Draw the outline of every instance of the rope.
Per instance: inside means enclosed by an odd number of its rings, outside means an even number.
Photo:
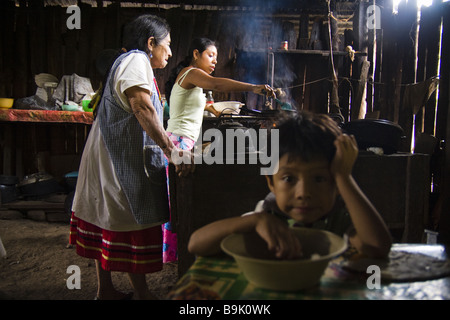
[[[331,82],[334,80],[330,77],[326,77],[308,82],[304,82],[304,83],[292,86],[282,87],[279,88],[282,89],[291,89],[299,87],[301,87],[313,84],[318,82],[325,81],[325,80]],[[397,84],[397,86],[402,87],[417,85],[433,79],[439,79],[439,76],[434,76],[426,80],[420,82],[403,84]],[[349,78],[347,77],[338,77],[338,80],[344,80],[350,82],[358,82],[358,83],[362,82],[362,80]],[[385,83],[379,82],[375,82],[370,80],[366,80],[365,83],[373,85],[388,85]]]

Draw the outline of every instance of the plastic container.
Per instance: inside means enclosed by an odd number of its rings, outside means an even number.
[[[214,104],[214,100],[213,96],[212,91],[208,91],[206,95],[206,103],[207,105],[212,104]],[[211,112],[205,110],[203,115],[206,117],[210,117],[213,116]]]
[[[89,103],[90,105],[91,100],[82,100],[82,107],[85,112],[92,112],[93,110],[93,108],[89,108]]]
[[[329,261],[343,253],[347,248],[347,244],[344,239],[330,232],[322,230],[307,228],[300,228],[294,227],[293,230],[299,239],[302,246],[304,257],[303,259],[286,260],[277,260],[267,248],[267,244],[260,236],[255,233],[244,233],[232,234],[223,239],[221,243],[222,250],[233,257],[246,278],[251,283],[258,287],[271,290],[288,291],[295,291],[312,287],[320,283],[320,279],[324,273]]]
[[[8,109],[12,108],[14,101],[14,99],[10,98],[0,98],[0,109]]]
[[[239,114],[241,110],[241,106],[244,104],[238,101],[223,101],[221,102],[215,102],[214,105],[214,109],[218,111],[219,112],[226,114]]]

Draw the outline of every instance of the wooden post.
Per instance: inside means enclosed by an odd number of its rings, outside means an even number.
[[[414,115],[412,105],[405,105],[405,85],[416,83],[416,55],[417,33],[417,0],[413,0],[405,5],[399,6],[399,32],[397,40],[399,50],[402,60],[401,80],[398,85],[400,85],[397,98],[400,98],[398,109],[396,110],[399,124],[404,130],[406,137],[403,141],[403,145],[400,151],[411,152],[411,144],[413,137]]]
[[[439,140],[445,140],[443,172],[441,179],[441,184],[439,190],[439,197],[433,213],[439,220],[439,241],[450,245],[450,156],[450,93],[450,6],[450,2],[442,3],[443,22],[442,39],[441,68],[440,85],[439,101],[437,113],[436,136]]]
[[[365,109],[361,107],[365,105],[365,95],[367,76],[370,63],[367,60],[367,56],[357,56],[354,61],[352,69],[353,73],[353,93],[354,95],[352,100],[350,116],[352,121],[353,120],[364,118],[365,114]],[[359,8],[355,15],[354,23],[355,39],[355,50],[360,52],[367,53],[368,51],[368,39],[366,12],[366,7],[364,2],[359,2]]]
[[[366,111],[364,107],[366,102],[365,100],[366,94],[368,73],[370,65],[370,62],[364,59],[362,59],[360,70],[360,76],[358,84],[355,86],[354,91],[356,88],[355,95],[352,102],[351,115],[351,120],[364,119]]]
[[[382,70],[380,74],[380,84],[375,92],[379,114],[379,118],[384,119],[391,120],[390,113],[390,108],[392,104],[392,100],[389,95],[393,84],[392,73],[392,61],[395,56],[394,36],[395,24],[395,20],[392,13],[392,2],[388,1],[383,8],[381,6],[381,23],[383,31],[383,43],[381,48],[382,54],[381,59],[377,60],[378,67]]]
[[[421,14],[419,41],[419,58],[418,81],[423,81],[437,75],[438,72],[440,41],[442,7],[442,3],[436,3],[436,0],[431,7],[422,7]],[[436,91],[430,98],[419,115],[417,116],[416,122],[417,132],[425,132],[433,135],[435,126],[435,111],[437,95]],[[422,128],[422,122],[424,123]]]
[[[17,54],[14,57],[12,70],[13,70],[12,78],[13,86],[13,97],[25,97],[28,93],[27,87],[30,82],[28,71],[29,61],[25,53],[28,52],[28,25],[27,21],[28,9],[26,6],[26,1],[20,1],[20,6],[17,10],[16,21],[16,31],[13,44],[11,50]]]

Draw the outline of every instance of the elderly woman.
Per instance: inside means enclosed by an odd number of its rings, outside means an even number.
[[[132,296],[115,290],[111,277],[111,271],[127,272],[134,291],[134,299],[149,299],[154,298],[146,282],[145,274],[162,270],[162,236],[161,225],[169,220],[169,212],[164,155],[170,160],[172,152],[184,153],[176,147],[166,134],[162,124],[163,109],[158,87],[152,69],[165,67],[172,54],[170,47],[170,29],[165,20],[153,15],[143,15],[130,22],[124,30],[124,46],[126,53],[121,54],[114,62],[104,85],[102,96],[96,111],[96,116],[83,152],[72,210],[70,242],[76,245],[78,255],[96,260],[98,283],[97,299],[126,299]],[[188,174],[192,168],[188,163],[176,166],[178,174]]]

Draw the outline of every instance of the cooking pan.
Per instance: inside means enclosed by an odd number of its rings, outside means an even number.
[[[361,119],[348,122],[341,125],[343,132],[354,135],[358,144],[359,150],[365,150],[371,147],[383,148],[384,154],[392,154],[397,152],[400,146],[401,141],[404,136],[404,130],[397,124],[388,120],[380,119]]]
[[[290,113],[297,112],[294,110],[277,109],[257,110],[253,109],[249,109],[244,106],[244,107],[241,108],[241,114],[248,115],[260,116],[266,118],[274,118],[283,113]]]
[[[37,197],[47,195],[53,193],[60,192],[64,191],[57,181],[51,175],[44,173],[36,173],[24,177],[21,183],[18,185],[21,192],[25,197]]]

